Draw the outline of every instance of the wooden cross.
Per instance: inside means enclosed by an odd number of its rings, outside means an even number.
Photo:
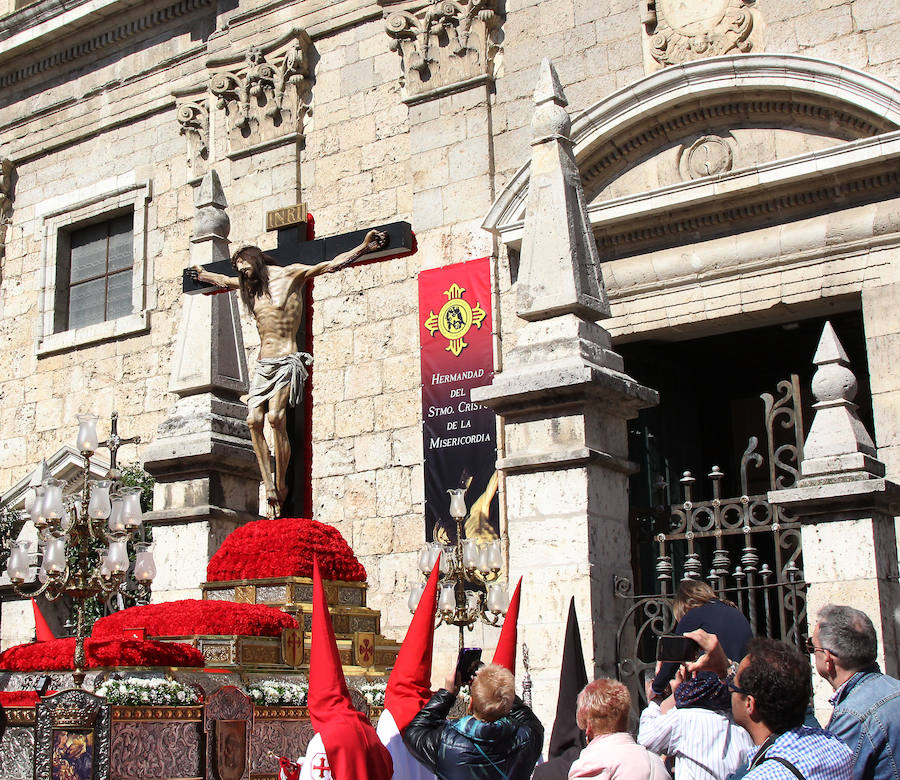
[[[359,230],[319,239],[309,239],[307,217],[304,206],[270,212],[267,216],[267,225],[277,228],[276,248],[262,250],[281,266],[294,264],[315,265],[332,259],[359,246],[371,228]],[[308,450],[303,444],[307,439],[309,426],[303,409],[289,409],[287,427],[291,448],[291,457],[287,472],[288,496],[282,507],[282,517],[311,517],[311,497],[308,486],[311,473]],[[383,249],[367,253],[355,264],[365,264],[372,261],[412,254],[415,250],[415,242],[409,222],[394,222],[373,228],[388,235]],[[224,291],[213,285],[199,281],[192,277],[189,269],[185,269],[183,277],[183,292],[187,294],[215,294]],[[228,260],[203,265],[204,270],[226,276],[237,277],[237,272]],[[296,333],[296,342],[301,350],[312,352],[308,337],[306,322]],[[297,212],[293,218],[272,220],[295,208]],[[307,391],[304,395],[304,407],[309,410],[310,395]],[[308,297],[304,306],[308,317],[311,309]],[[305,293],[309,297],[309,285]]]
[[[306,224],[297,225],[277,229],[277,246],[272,249],[260,248],[281,266],[297,263],[312,265],[333,259],[342,253],[353,249],[362,242],[370,228],[354,231],[320,239],[306,240],[307,229]],[[411,225],[407,222],[395,222],[373,228],[388,235],[387,244],[380,250],[366,254],[355,264],[363,264],[374,260],[410,254],[415,251]],[[221,292],[218,287],[192,279],[186,268],[183,278],[183,292],[189,294]],[[202,267],[207,271],[235,277],[237,273],[229,261],[218,261]]]

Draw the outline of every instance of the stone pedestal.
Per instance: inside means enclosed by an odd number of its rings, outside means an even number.
[[[153,510],[148,518],[153,525],[158,574],[153,584],[154,601],[200,597],[200,583],[206,579],[206,563],[228,534],[247,521],[259,518],[259,472],[246,423],[247,407],[238,397],[248,389],[248,374],[237,303],[233,292],[208,296],[185,296],[169,388],[180,396],[144,454],[144,468],[155,477]],[[224,195],[215,171],[208,172],[195,195],[194,235],[191,241],[191,264],[203,265],[228,258],[228,220]]]
[[[769,492],[769,501],[797,516],[803,524],[801,532],[804,578],[807,583],[807,614],[811,634],[819,610],[827,604],[850,605],[868,614],[878,634],[880,667],[887,673],[897,677],[900,665],[896,650],[900,639],[900,617],[895,609],[900,600],[895,516],[900,514],[900,486],[884,478],[885,466],[875,458],[875,445],[855,412],[856,381],[847,356],[830,325],[826,324],[813,362],[818,366],[812,382],[816,410],[800,463],[800,478],[794,488]],[[824,679],[814,678],[817,717],[824,725],[832,712],[826,700],[834,693]]]
[[[591,676],[615,676],[615,639],[622,608],[614,596],[614,576],[631,576],[630,532],[628,522],[628,448],[626,422],[642,408],[658,403],[658,394],[625,375],[621,357],[613,351],[608,332],[595,321],[609,315],[600,264],[571,147],[566,100],[552,67],[545,59],[535,93],[531,168],[517,294],[517,313],[523,322],[516,333],[515,346],[503,355],[503,367],[490,386],[473,389],[472,400],[493,408],[503,419],[505,449],[496,466],[504,475],[510,582],[524,574],[523,607],[518,618],[519,643],[529,645],[535,711],[546,724],[553,722],[569,600],[573,595],[581,623],[584,654]]]

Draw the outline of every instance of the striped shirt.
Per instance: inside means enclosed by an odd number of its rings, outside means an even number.
[[[727,775],[744,766],[755,749],[754,743],[745,729],[736,725],[730,717],[718,712],[697,707],[673,708],[663,715],[658,704],[651,702],[641,715],[637,742],[655,753],[668,755],[675,758],[675,776],[680,780],[723,780]]]

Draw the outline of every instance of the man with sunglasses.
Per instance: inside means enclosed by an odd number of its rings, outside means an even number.
[[[829,701],[835,707],[827,727],[854,752],[853,780],[887,780],[900,778],[900,681],[881,673],[876,662],[877,650],[877,637],[873,624],[866,614],[849,606],[827,605],[819,611],[812,637],[807,640],[807,651],[814,656],[816,670],[836,691]]]
[[[698,642],[704,652],[697,661],[686,665],[689,672],[707,669],[716,672],[730,691],[734,722],[746,728],[757,748],[743,780],[850,780],[852,776],[852,754],[845,744],[825,730],[804,725],[807,707],[812,695],[809,662],[788,644],[758,637],[749,643],[747,654],[739,664],[728,660],[716,636],[700,630],[684,634]]]

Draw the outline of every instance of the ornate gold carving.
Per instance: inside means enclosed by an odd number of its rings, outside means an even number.
[[[386,11],[385,30],[392,39],[391,47],[401,55],[405,72],[405,84],[408,101],[423,100],[493,78],[493,62],[498,49],[498,32],[502,20],[495,0],[434,0],[414,13],[406,10]],[[392,0],[378,0],[381,6],[393,5]]]
[[[199,706],[113,706],[111,710],[113,722],[134,721],[198,721],[202,719],[203,707]]]
[[[753,45],[751,38],[754,26],[753,0],[656,0],[649,2],[644,1],[642,12],[642,22],[649,37],[649,53],[656,62],[663,66],[709,57],[724,55],[734,50],[744,53],[750,51]]]
[[[234,601],[240,603],[256,603],[256,587],[253,585],[241,585],[235,587]]]

